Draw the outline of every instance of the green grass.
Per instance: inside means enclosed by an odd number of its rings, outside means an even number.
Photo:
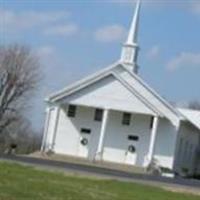
[[[38,170],[31,167],[21,166],[22,165],[0,162],[0,200],[195,200],[200,199],[200,196],[195,196],[184,194],[174,193],[170,192],[160,189],[152,187],[136,184],[131,183],[127,183],[111,180],[98,180],[90,178],[83,178],[75,176],[68,175],[68,176],[61,173],[55,172],[55,173],[47,171],[42,170]]]

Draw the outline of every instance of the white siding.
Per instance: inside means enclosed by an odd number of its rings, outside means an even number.
[[[156,114],[152,111],[143,103],[127,89],[117,80],[111,75],[109,75],[109,76],[73,94],[63,99],[63,103],[69,103],[78,105],[95,107],[106,108],[104,107],[110,108],[114,110],[118,110],[131,112],[142,113],[150,115]]]
[[[150,116],[132,114],[131,126],[122,125],[122,117],[123,113],[115,111],[110,111],[109,119],[104,141],[103,160],[112,162],[125,163],[126,155],[130,141],[128,141],[128,135],[135,135],[139,136],[139,141],[136,142],[136,148],[137,158],[136,165],[143,166],[144,162],[144,158],[148,151],[148,146],[150,135]],[[81,156],[79,152],[80,145],[80,128],[90,128],[92,132],[91,133],[88,146],[88,155],[84,158],[94,159],[98,144],[100,132],[101,122],[94,121],[94,113],[95,109],[91,108],[77,106],[76,118],[71,118],[67,117],[66,113],[67,109],[61,109],[59,119],[58,126],[56,134],[54,152],[74,156]]]
[[[53,140],[54,129],[55,125],[56,117],[56,108],[54,107],[55,108],[50,108],[49,111],[48,121],[46,131],[47,131],[46,134],[47,134],[45,144],[45,151],[47,151],[51,148]]]
[[[69,118],[67,115],[67,107],[60,110],[59,114],[59,118],[58,125],[56,133],[54,151],[58,153],[74,156],[79,156],[91,159],[94,159],[98,144],[101,126],[101,122],[94,121],[94,115],[95,109],[87,107],[77,106],[76,118]],[[125,163],[128,150],[128,146],[132,143],[128,140],[128,135],[132,135],[139,136],[139,141],[133,143],[136,148],[136,163],[131,163],[139,166],[144,166],[145,156],[147,155],[149,148],[150,135],[151,135],[150,123],[151,117],[146,115],[136,114],[132,114],[131,122],[130,126],[122,125],[122,120],[123,112],[115,111],[110,111],[108,125],[106,131],[104,143],[103,154],[103,160],[112,162]],[[176,131],[169,121],[162,119],[159,122],[158,132],[156,140],[154,157],[158,160],[160,165],[171,168],[173,167],[173,160],[175,149],[176,135]],[[89,138],[89,143],[87,147],[88,154],[80,155],[80,142],[81,134],[80,132],[81,128],[86,128],[91,129],[91,134],[86,138]],[[49,127],[52,127],[54,123],[54,119],[52,115],[51,121]],[[52,138],[50,128],[48,138]]]
[[[119,76],[121,77],[128,83],[132,86],[133,86],[136,91],[148,100],[151,104],[152,105],[161,112],[162,112],[162,114],[171,120],[172,124],[177,125],[178,125],[179,121],[179,119],[175,113],[162,102],[161,101],[160,99],[153,94],[142,84],[135,78],[132,76],[122,68],[117,68],[115,69]]]
[[[175,149],[176,145],[177,133],[176,128],[166,119],[160,119],[159,122],[157,135],[155,145],[154,157],[158,160],[160,166],[166,167],[170,169],[173,169],[174,159]]]
[[[181,125],[178,138],[176,154],[176,164],[175,169],[177,172],[181,172],[184,170],[182,169],[187,169],[191,175],[192,174],[193,174],[195,169],[197,166],[196,153],[199,143],[199,131],[187,122],[182,122]]]
[[[129,143],[128,139],[128,135],[134,135],[139,136],[139,141],[136,142],[136,148],[137,158],[136,165],[139,166],[143,166],[145,157],[148,152],[148,147],[150,136],[150,117],[142,115],[135,115],[133,113],[130,126],[128,126],[122,125],[122,114],[124,113],[119,112],[115,112],[113,111],[110,116],[106,134],[104,146],[104,150],[103,159],[107,161],[117,162],[120,163],[124,163],[126,158],[126,154],[128,150]]]
[[[75,156],[81,156],[79,154],[80,140],[81,136],[80,132],[81,128],[84,128],[91,129],[91,133],[89,143],[89,149],[90,149],[88,157],[92,158],[91,157],[95,155],[99,135],[101,122],[95,122],[94,119],[94,113],[95,109],[91,108],[77,106],[76,118],[69,118],[67,115],[67,108],[62,108],[60,114],[57,132],[56,135],[54,152],[64,154]]]

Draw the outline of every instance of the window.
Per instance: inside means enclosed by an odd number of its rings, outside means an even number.
[[[83,128],[81,128],[81,133],[90,134],[91,133],[91,129]]]
[[[150,126],[149,126],[151,130],[153,127],[154,117],[152,116],[150,120]]]
[[[130,125],[131,118],[131,114],[129,113],[123,113],[122,124],[125,125]]]
[[[96,109],[95,112],[94,120],[97,121],[102,121],[103,114],[103,110],[101,109]]]
[[[139,140],[139,137],[134,135],[129,135],[128,138],[128,140],[137,141]]]
[[[75,117],[76,113],[76,106],[72,105],[69,105],[68,110],[68,117]]]

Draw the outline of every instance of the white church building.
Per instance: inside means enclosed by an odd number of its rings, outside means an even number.
[[[135,11],[127,40],[123,46],[121,57],[117,62],[86,78],[77,82],[50,96],[46,99],[47,105],[45,127],[41,151],[46,152],[50,152],[95,161],[109,162],[146,168],[154,159],[160,167],[171,169],[180,173],[184,170],[191,174],[200,172],[200,155],[199,151],[200,141],[200,112],[187,109],[180,109],[173,106],[164,99],[142,80],[138,74],[138,69],[137,60],[139,48],[137,39],[139,19],[141,4],[139,0],[136,5]]]

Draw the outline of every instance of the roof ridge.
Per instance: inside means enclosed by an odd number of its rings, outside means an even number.
[[[152,110],[154,111],[152,112],[154,112],[161,115],[162,116],[164,116],[164,114],[157,109],[143,96],[136,91],[128,82],[119,76],[116,72],[112,72],[113,74],[118,80],[119,81],[124,85],[125,83],[129,88],[128,87],[129,91],[131,86],[131,92],[135,94],[133,95],[136,95],[139,100],[141,101]],[[144,99],[144,100],[142,99],[143,97]],[[124,83],[121,82],[123,81]],[[145,104],[150,104],[148,105]]]
[[[180,117],[185,117],[182,115],[183,114],[179,112],[177,108],[176,110],[176,107],[172,106],[169,102],[160,95],[153,89],[140,77],[136,74],[131,71],[122,63],[121,63],[125,70],[138,81],[150,92],[169,108],[172,112]]]
[[[53,93],[53,94],[48,96],[45,100],[46,102],[50,101],[55,98],[61,95],[69,90],[77,87],[81,84],[85,84],[84,83],[93,79],[96,77],[108,72],[114,68],[118,66],[119,66],[119,63],[121,66],[121,62],[120,64],[118,61],[114,63],[105,68],[103,68],[103,69],[89,75],[84,78],[80,79],[81,80],[76,81],[68,86],[66,87],[65,87],[57,92]]]

